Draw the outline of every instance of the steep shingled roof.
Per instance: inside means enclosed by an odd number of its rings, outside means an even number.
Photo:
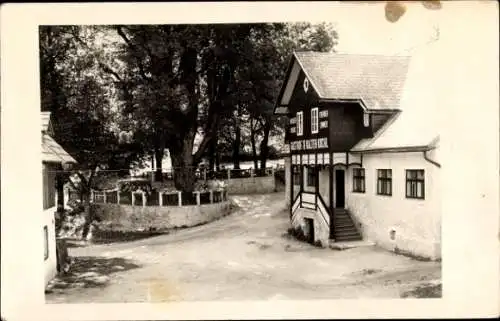
[[[68,163],[77,163],[75,159],[70,155],[49,135],[48,132],[50,121],[50,112],[41,112],[42,130],[42,162]]]
[[[440,105],[437,101],[439,86],[443,76],[436,76],[440,69],[439,65],[441,60],[446,58],[441,54],[438,40],[416,49],[410,56],[400,56],[326,53],[316,52],[295,52],[290,63],[288,75],[277,101],[275,113],[286,113],[293,84],[297,79],[297,69],[300,67],[321,99],[359,101],[368,111],[391,110],[396,113],[377,132],[373,138],[362,139],[351,151],[360,152],[398,148],[430,148],[439,138],[438,122]]]
[[[364,55],[356,54],[346,54],[311,52],[295,52],[294,55],[320,97],[326,99],[361,99],[366,107],[373,110],[382,109],[398,109],[407,74],[410,58],[405,56]]]
[[[435,41],[419,48],[413,52],[408,70],[407,76],[398,107],[401,111],[376,133],[374,138],[362,140],[351,149],[360,152],[382,150],[390,148],[400,148],[427,149],[434,148],[439,140],[439,123],[443,116],[442,107],[447,101],[446,97],[442,96],[441,92],[443,81],[449,77],[441,66],[442,60],[447,58],[442,53],[442,45],[439,41]]]

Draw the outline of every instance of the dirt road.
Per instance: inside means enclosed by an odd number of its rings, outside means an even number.
[[[129,242],[73,247],[68,250],[75,261],[71,274],[55,280],[46,296],[48,303],[119,302],[160,302],[174,300],[248,300],[293,299],[380,298],[398,298],[422,285],[427,289],[437,286],[442,273],[440,263],[418,261],[374,247],[364,247],[341,251],[317,248],[294,240],[286,235],[289,222],[282,192],[275,194],[233,197],[240,209],[218,221],[194,228],[174,231],[170,234]]]

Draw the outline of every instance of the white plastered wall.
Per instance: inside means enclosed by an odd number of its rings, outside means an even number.
[[[57,273],[57,265],[56,246],[55,223],[55,217],[56,207],[53,207],[43,211],[44,223],[40,230],[40,233],[44,233],[44,226],[47,226],[48,234],[48,258],[44,260],[44,270],[45,282],[46,286],[56,275]],[[42,254],[44,250],[44,244],[42,244],[40,248]],[[42,259],[44,259],[43,254],[42,255]],[[42,238],[45,240],[45,237]]]
[[[364,239],[372,240],[382,247],[391,250],[399,250],[413,255],[436,259],[440,258],[441,228],[440,181],[440,169],[424,159],[422,152],[402,153],[368,154],[363,156],[363,168],[365,168],[365,181],[366,189],[365,193],[352,193],[352,166],[346,172],[346,206],[360,225]],[[425,199],[408,199],[405,195],[405,188],[406,184],[405,169],[425,169]],[[376,169],[392,169],[392,196],[376,195]],[[390,232],[393,228],[395,232],[395,238],[391,241]]]

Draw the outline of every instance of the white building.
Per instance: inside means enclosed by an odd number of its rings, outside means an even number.
[[[370,240],[387,249],[433,259],[440,259],[441,230],[439,140],[436,117],[438,112],[432,80],[432,46],[428,46],[412,57],[304,52],[294,52],[275,109],[275,114],[288,115],[289,121],[285,141],[290,144],[290,154],[287,160],[287,195],[292,226],[301,230],[311,242],[320,242],[325,246],[330,242]]]
[[[51,136],[53,135],[49,112],[41,112],[42,128],[41,132],[42,136],[42,160],[43,182],[43,225],[41,231],[44,235],[44,266],[45,284],[55,277],[57,273],[56,238],[55,223],[55,214],[57,210],[56,199],[57,199],[56,178],[56,172],[62,170],[62,164],[71,163],[77,163]]]

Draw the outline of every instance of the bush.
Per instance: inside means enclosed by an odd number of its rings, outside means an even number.
[[[81,200],[72,200],[67,202],[67,206],[68,208],[66,214],[71,216],[74,215],[81,213],[84,211],[84,205],[79,201]]]
[[[300,241],[307,241],[307,238],[303,230],[299,227],[300,228],[289,228],[288,230],[288,234]]]

